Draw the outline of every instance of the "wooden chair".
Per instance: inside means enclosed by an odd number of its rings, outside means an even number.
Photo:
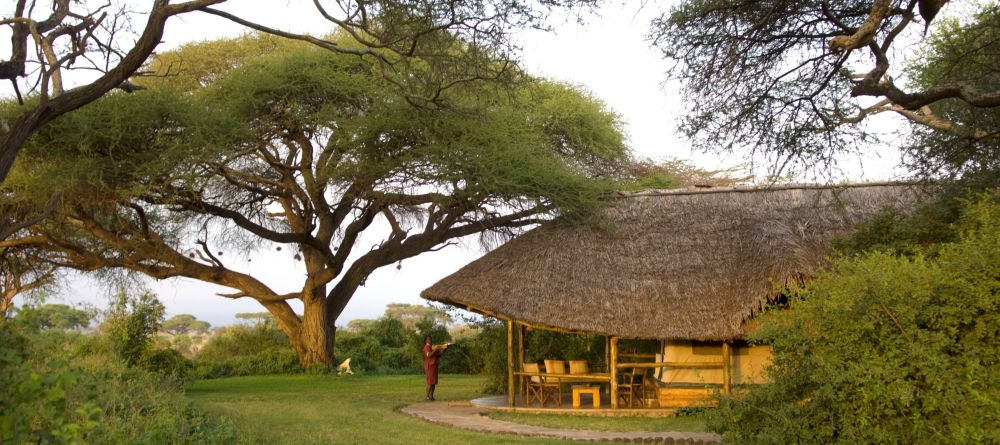
[[[616,395],[620,403],[626,404],[628,408],[632,408],[634,402],[641,406],[644,404],[643,398],[644,396],[644,376],[643,371],[639,368],[632,368],[632,372],[618,374],[618,391]]]
[[[567,362],[563,360],[544,360],[545,368],[545,373],[567,374]]]
[[[533,401],[537,400],[541,406],[544,406],[547,398],[546,386],[541,376],[525,376],[524,382],[525,389],[526,405],[530,405]],[[540,373],[541,371],[537,363],[523,363],[523,372]]]
[[[588,374],[589,370],[588,364],[586,360],[569,360],[569,374],[575,375]]]
[[[562,399],[561,382],[558,377],[544,377],[543,381],[547,389],[547,394],[552,395],[554,392],[559,407],[562,407]],[[546,374],[567,374],[566,361],[560,360],[544,360]]]

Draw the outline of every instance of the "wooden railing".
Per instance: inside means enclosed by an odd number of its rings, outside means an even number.
[[[725,366],[723,362],[659,362],[643,363],[636,362],[632,363],[617,363],[617,369],[630,368],[664,368],[687,369],[723,369]]]

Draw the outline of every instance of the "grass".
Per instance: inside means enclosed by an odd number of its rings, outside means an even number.
[[[398,408],[408,404],[421,402],[424,395],[423,375],[340,377],[329,375],[291,375],[287,376],[257,376],[198,381],[189,386],[187,393],[201,409],[225,416],[255,442],[270,444],[441,444],[568,444],[577,442],[481,433],[432,424],[398,412]],[[482,395],[478,391],[484,381],[480,376],[444,375],[436,392],[437,400],[468,400]],[[595,423],[601,429],[625,429],[632,430],[654,428],[665,419],[615,418],[571,418],[572,428],[583,428]],[[525,416],[524,423],[531,423],[542,416]]]
[[[551,414],[536,414],[493,412],[487,415],[494,419],[530,425],[569,429],[581,429],[607,431],[669,431],[702,432],[708,431],[702,415],[691,415],[676,417],[653,417],[649,418],[635,417],[614,417],[574,416]]]

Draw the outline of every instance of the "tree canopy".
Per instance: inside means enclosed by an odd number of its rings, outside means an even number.
[[[29,213],[54,196],[62,197],[49,218],[0,243],[0,247],[37,247],[55,256],[53,264],[85,270],[124,268],[159,278],[184,276],[232,288],[231,298],[251,298],[260,302],[288,335],[304,364],[329,363],[334,321],[371,272],[469,235],[505,236],[558,214],[578,218],[587,218],[628,160],[617,117],[592,97],[561,84],[547,81],[526,82],[507,94],[495,94],[474,83],[458,85],[449,92],[451,106],[444,108],[415,107],[365,60],[297,44],[258,56],[214,73],[213,81],[190,91],[158,85],[130,94],[113,94],[50,124],[33,138],[5,184],[2,205],[7,211]],[[229,253],[287,246],[307,270],[301,289],[281,292],[234,267]],[[382,240],[364,252],[357,247],[361,233],[378,234]],[[296,298],[305,302],[305,312],[299,317],[287,302]]]
[[[65,330],[86,328],[94,318],[96,314],[91,310],[73,307],[63,304],[45,304],[37,306],[26,306],[19,309],[13,319],[18,325],[31,331],[40,331],[50,329],[58,329]]]
[[[742,0],[686,0],[654,22],[651,38],[664,55],[675,62],[672,74],[681,80],[688,109],[680,129],[702,149],[747,148],[770,157],[777,172],[790,166],[832,161],[836,153],[856,151],[858,144],[873,140],[873,132],[865,125],[874,114],[890,112],[905,117],[921,131],[934,130],[936,136],[962,140],[969,144],[994,143],[1000,130],[990,118],[972,119],[971,115],[1000,106],[1000,89],[996,83],[998,68],[995,37],[997,5],[987,4],[964,24],[945,19],[940,26],[932,21],[945,1],[853,0],[782,1]],[[916,44],[917,55],[908,59],[903,47]],[[964,118],[950,109],[966,109]],[[931,24],[930,37],[924,36]],[[937,158],[948,159],[947,152]]]
[[[926,117],[926,124],[916,127],[908,145],[912,168],[929,176],[961,176],[983,183],[998,184],[997,177],[1000,172],[1000,106],[988,107],[974,106],[960,99],[950,98],[933,103],[920,112]],[[948,19],[942,21],[917,60],[909,67],[908,72],[915,84],[925,89],[942,84],[966,85],[979,91],[1000,91],[1000,5],[983,5],[968,20]]]
[[[434,106],[443,102],[442,92],[458,84],[497,80],[515,66],[512,30],[544,27],[549,11],[590,8],[595,0],[553,0],[522,2],[483,0],[444,2],[437,0],[404,1],[394,0],[313,2],[314,13],[353,38],[353,44],[291,32],[247,20],[225,10],[226,0],[154,1],[148,10],[135,10],[128,5],[111,2],[56,0],[52,1],[16,0],[3,10],[0,25],[11,34],[10,55],[0,55],[0,79],[11,81],[13,95],[25,106],[17,114],[0,121],[0,183],[4,180],[27,139],[54,119],[94,101],[113,90],[134,91],[142,87],[132,82],[133,77],[149,74],[143,67],[162,40],[167,19],[196,11],[211,14],[261,32],[311,44],[328,51],[364,57],[378,63],[378,72],[415,105]],[[70,71],[98,72],[96,79],[74,86],[65,76]],[[428,76],[414,77],[408,66],[413,63],[432,67]],[[469,42],[470,51],[452,51],[455,40]],[[269,4],[265,7],[282,8],[280,4]]]
[[[192,333],[204,333],[208,331],[211,326],[207,321],[199,320],[194,316],[189,314],[179,314],[167,319],[161,324],[160,329],[175,335],[180,335]]]

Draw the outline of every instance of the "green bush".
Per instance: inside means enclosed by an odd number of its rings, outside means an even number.
[[[252,326],[234,325],[218,330],[194,358],[194,374],[199,378],[217,378],[235,376],[297,373],[303,371],[294,352],[289,345],[287,336],[272,323],[258,323]]]
[[[87,373],[87,379],[81,382],[78,392],[104,409],[91,444],[212,444],[245,443],[245,439],[232,426],[222,419],[199,412],[184,396],[182,382],[171,378],[134,369],[116,369],[111,367]]]
[[[28,362],[27,340],[4,324],[0,324],[0,389],[0,443],[30,443],[85,444],[88,433],[96,427],[97,408],[90,402],[74,404],[67,398],[67,388],[77,383],[78,374],[67,369],[61,361],[49,362],[50,369],[34,370]]]
[[[189,374],[193,367],[193,363],[177,351],[172,349],[156,349],[144,355],[142,367],[148,371],[167,376],[173,376],[180,379],[185,379]]]
[[[163,305],[157,300],[155,295],[148,291],[141,292],[138,296],[128,294],[124,289],[117,296],[108,309],[107,318],[102,327],[107,336],[114,351],[128,366],[135,366],[140,364],[151,350],[155,335],[164,319],[165,310]]]
[[[294,351],[286,345],[284,348],[270,348],[254,354],[238,355],[220,359],[206,360],[195,360],[194,374],[200,378],[216,378],[238,376],[299,373],[303,370]]]
[[[237,356],[253,355],[268,349],[282,349],[291,350],[287,336],[271,323],[260,323],[252,326],[234,325],[219,329],[196,355],[195,361],[222,361]]]
[[[877,251],[835,261],[829,272],[821,272],[809,286],[795,290],[788,310],[769,314],[754,339],[774,345],[773,365],[769,372],[770,383],[753,387],[746,396],[720,399],[719,409],[710,415],[709,427],[723,434],[727,443],[746,444],[822,443],[951,444],[1000,443],[1000,326],[1000,207],[990,198],[966,206],[958,223],[952,227],[958,241],[936,245],[932,250],[911,245],[912,256]]]
[[[13,332],[10,327],[0,324],[0,387],[5,388],[0,393],[0,443],[91,444],[230,444],[247,442],[235,428],[221,419],[207,415],[195,409],[183,394],[183,381],[176,378],[125,366],[111,350],[110,341],[102,336],[87,336],[52,333]]]

